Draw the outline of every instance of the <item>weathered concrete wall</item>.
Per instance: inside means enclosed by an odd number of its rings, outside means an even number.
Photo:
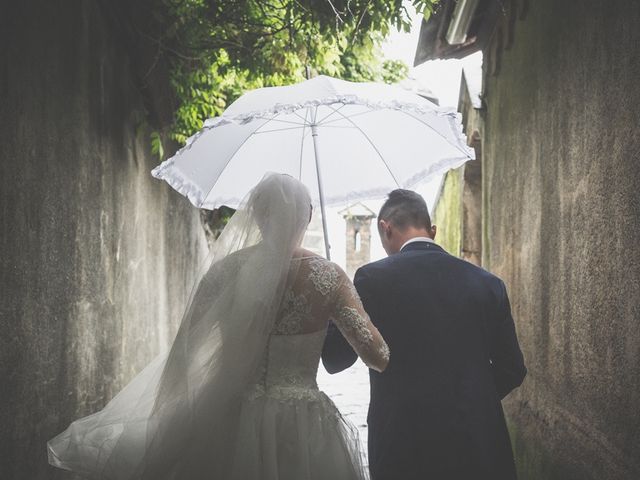
[[[464,165],[464,169],[462,175],[462,207],[461,258],[462,258],[476,265],[481,265],[482,249],[482,180],[481,155],[478,148],[476,148],[476,160],[468,162]]]
[[[521,478],[530,480],[553,479],[640,479],[640,257],[637,252],[640,235],[640,138],[637,133],[640,108],[639,2],[599,1],[576,2],[541,0],[530,3],[525,19],[516,23],[512,46],[501,53],[499,73],[485,76],[486,119],[483,137],[484,265],[505,279],[510,293],[519,336],[530,373],[522,386],[507,402]]]
[[[171,339],[206,246],[197,211],[168,187],[151,178],[149,172],[156,162],[147,149],[149,131],[137,129],[144,109],[132,79],[127,51],[113,32],[99,2],[77,0],[65,2],[16,2],[0,16],[0,275],[0,478],[25,480],[71,478],[47,465],[45,441],[65,428],[71,420],[99,409]]]

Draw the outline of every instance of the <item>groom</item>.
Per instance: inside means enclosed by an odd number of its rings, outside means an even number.
[[[366,265],[356,272],[354,282],[366,310],[391,349],[390,363],[383,373],[370,371],[371,399],[368,416],[369,438],[369,461],[372,480],[510,480],[516,478],[513,456],[500,400],[523,382],[526,370],[518,343],[505,286],[500,279],[484,270],[448,254],[434,242],[436,227],[432,226],[425,201],[415,192],[399,189],[390,193],[379,214],[378,226],[382,243],[388,258]],[[357,356],[337,329],[331,326],[325,342],[322,359],[326,369],[331,373],[342,371],[354,363]]]

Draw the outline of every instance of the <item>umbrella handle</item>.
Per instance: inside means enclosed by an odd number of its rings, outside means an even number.
[[[318,136],[317,124],[315,122],[311,124],[311,131],[313,140],[315,159],[317,177],[319,194],[324,240],[327,260],[331,260],[330,253],[330,246],[328,236],[328,231],[326,217],[324,197],[320,167],[319,157]]]

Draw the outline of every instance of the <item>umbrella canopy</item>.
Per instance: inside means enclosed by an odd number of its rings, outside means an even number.
[[[446,171],[474,158],[474,151],[467,146],[459,115],[455,110],[439,107],[425,98],[396,86],[373,83],[355,83],[324,76],[320,76],[289,86],[262,88],[246,93],[227,108],[223,115],[206,121],[203,128],[188,140],[186,145],[172,157],[153,170],[152,175],[167,182],[199,208],[213,209],[221,205],[236,206],[247,191],[260,181],[266,172],[286,173],[299,179],[308,186],[313,199],[322,206],[326,244],[327,240],[324,206],[351,203],[360,199],[382,197],[394,188],[411,188],[431,176]]]
[[[203,129],[188,140],[186,146],[152,171],[153,176],[166,181],[199,208],[212,209],[223,204],[235,207],[245,193],[269,171],[290,174],[308,185],[315,200],[319,201],[315,153],[311,137],[313,124],[317,125],[318,145],[321,150],[320,164],[326,205],[346,204],[356,200],[383,196],[395,187],[410,188],[434,174],[441,173],[474,158],[474,151],[467,146],[458,113],[438,106],[418,95],[394,86],[372,83],[353,83],[325,76],[319,76],[301,83],[282,87],[268,87],[248,92],[228,107],[222,116],[206,121]]]

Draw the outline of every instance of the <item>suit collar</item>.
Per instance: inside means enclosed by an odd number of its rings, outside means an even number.
[[[435,250],[444,252],[444,249],[435,243],[431,242],[423,241],[415,241],[405,245],[398,253],[401,253],[409,251],[420,250]]]
[[[423,241],[432,243],[434,242],[430,237],[424,236],[417,236],[419,237],[414,237],[408,240],[401,246],[400,250],[401,250],[406,246],[411,243],[419,241]]]

